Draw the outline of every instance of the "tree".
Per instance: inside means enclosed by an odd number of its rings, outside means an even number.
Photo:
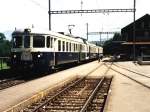
[[[2,33],[0,33],[0,57],[10,56],[8,55],[10,55],[11,43],[10,41],[6,40],[6,38],[4,34]]]
[[[122,41],[122,38],[120,33],[115,33],[113,37],[113,41]]]
[[[0,33],[0,42],[4,41],[6,38],[4,34],[2,33]]]
[[[103,47],[103,54],[106,55],[112,55],[113,53],[112,49],[113,45],[112,43],[113,39],[112,38],[104,42]]]

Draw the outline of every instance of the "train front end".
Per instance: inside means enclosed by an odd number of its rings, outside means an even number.
[[[46,38],[45,34],[41,34],[31,33],[30,29],[26,29],[23,31],[14,31],[12,34],[12,41],[11,58],[11,68],[14,70],[18,69],[16,70],[28,69],[37,68],[37,71],[40,67],[40,69],[44,68],[48,68],[50,66],[48,65],[53,65],[53,61],[54,57],[53,58],[53,53],[48,51],[48,49],[46,53],[45,46],[46,41],[45,38]]]

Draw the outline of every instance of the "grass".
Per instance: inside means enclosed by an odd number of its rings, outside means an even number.
[[[0,70],[5,69],[9,69],[9,65],[8,67],[6,63],[2,63],[2,65],[0,62]]]

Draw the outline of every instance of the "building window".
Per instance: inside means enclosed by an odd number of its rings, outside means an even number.
[[[149,37],[149,33],[150,32],[146,31],[144,33],[145,38],[148,38]]]
[[[125,38],[127,42],[128,40],[128,33],[125,33]]]
[[[141,28],[144,28],[144,24],[145,25],[143,21],[141,24]]]
[[[150,22],[148,22],[148,28],[150,28]]]

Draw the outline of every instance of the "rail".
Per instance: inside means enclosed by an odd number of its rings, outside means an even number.
[[[84,77],[80,79],[75,82],[62,90],[62,91],[59,92],[51,98],[46,101],[33,110],[32,112],[36,112],[46,104],[53,99],[61,94],[68,89],[80,82],[86,78]]]
[[[81,112],[86,112],[86,110],[88,106],[91,102],[93,99],[93,98],[98,90],[99,87],[101,86],[104,79],[104,77],[101,78],[103,79],[101,79],[96,87],[92,93],[89,98],[84,105],[80,111]]]
[[[11,57],[0,57],[0,70],[9,68],[7,65],[7,63],[10,58]]]

